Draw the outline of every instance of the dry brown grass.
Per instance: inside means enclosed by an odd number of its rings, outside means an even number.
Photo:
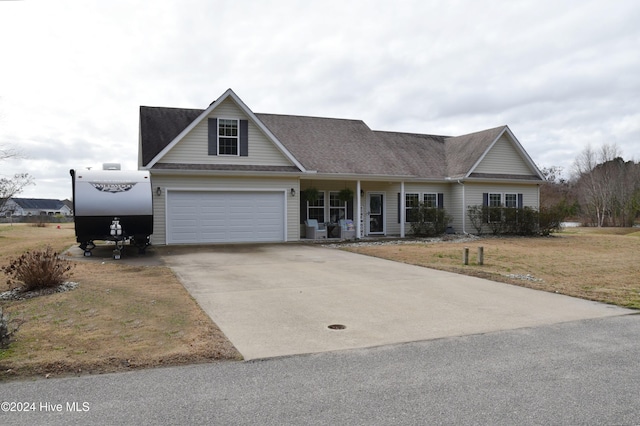
[[[350,251],[432,268],[476,276],[542,290],[633,308],[640,310],[640,232],[633,228],[577,228],[543,238],[485,238],[469,243],[446,242],[429,244],[369,246],[346,248]],[[543,281],[531,281],[509,278],[509,274],[530,275]],[[477,246],[484,246],[484,266],[477,265]],[[462,265],[462,254],[464,247],[469,247],[470,265]]]
[[[71,280],[80,283],[74,291],[42,296],[33,299],[1,303],[8,317],[24,320],[10,348],[0,352],[0,380],[8,378],[109,372],[144,367],[182,364],[227,359],[241,359],[239,353],[182,286],[169,268],[162,266],[140,266],[94,261],[77,261]],[[27,250],[48,244],[60,252],[74,244],[73,224],[63,224],[59,230],[56,225],[40,228],[21,225],[0,225],[0,266],[7,264],[9,259]],[[7,290],[3,279],[0,291]]]

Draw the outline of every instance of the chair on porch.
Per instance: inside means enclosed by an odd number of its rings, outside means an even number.
[[[309,219],[305,221],[306,229],[306,239],[312,239],[327,238],[327,229],[322,224],[322,228],[316,219]]]
[[[352,220],[341,219],[339,222],[339,239],[345,239],[350,240],[355,239],[355,228]]]

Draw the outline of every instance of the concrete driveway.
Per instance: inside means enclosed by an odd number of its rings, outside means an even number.
[[[295,244],[239,245],[200,247],[168,247],[161,252],[165,263],[174,271],[190,293],[227,336],[246,359],[251,359],[375,346],[543,325],[585,319],[628,314],[636,311],[570,297],[390,261],[313,245]],[[343,325],[344,329],[330,329],[331,325]]]

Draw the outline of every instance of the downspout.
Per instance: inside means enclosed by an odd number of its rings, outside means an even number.
[[[357,201],[356,203],[356,207],[353,220],[355,221],[356,225],[356,239],[360,239],[362,235],[361,232],[361,193],[362,189],[361,188],[361,181],[357,180],[355,197]]]
[[[466,218],[465,211],[466,204],[465,187],[464,183],[462,183],[458,178],[457,183],[461,185],[462,185],[462,233],[466,235],[467,234],[466,229]]]
[[[403,208],[405,200],[405,186],[404,181],[401,181],[401,185],[400,190],[400,192],[401,190],[399,204],[400,202],[399,210],[400,218],[400,237],[403,238],[405,237],[405,219],[404,208]]]
[[[541,207],[540,188],[540,184],[537,184],[537,203],[538,221],[538,231],[540,228],[540,215]],[[525,206],[521,206],[521,208],[523,207]]]

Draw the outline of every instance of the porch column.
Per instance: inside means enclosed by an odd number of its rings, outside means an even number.
[[[356,239],[360,239],[362,235],[361,224],[361,181],[357,179],[355,199],[356,197],[356,206],[353,219],[356,225]]]
[[[405,216],[404,212],[405,208],[405,186],[404,181],[401,181],[400,194],[400,198],[399,202],[400,204],[399,208],[400,222],[400,237],[403,238],[405,237]]]

